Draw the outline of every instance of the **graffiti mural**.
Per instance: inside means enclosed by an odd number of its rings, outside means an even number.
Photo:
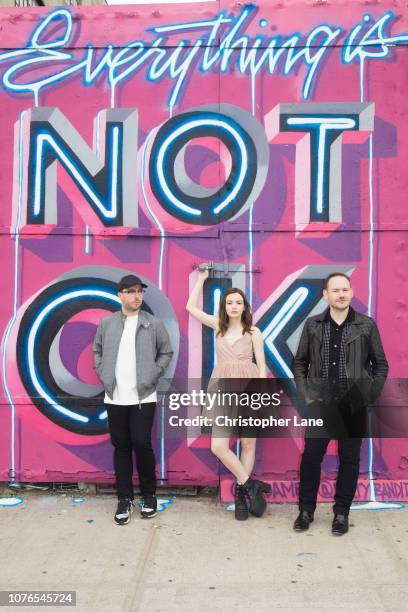
[[[346,4],[308,6],[294,1],[284,6],[263,1],[245,5],[221,1],[190,4],[137,5],[137,11],[108,7],[23,9],[0,9],[3,42],[0,51],[1,192],[0,225],[2,304],[0,314],[2,392],[0,398],[0,480],[113,482],[112,458],[101,386],[92,368],[92,342],[100,317],[119,308],[115,287],[120,276],[135,272],[148,286],[144,308],[164,320],[175,352],[165,378],[208,378],[214,363],[213,334],[188,317],[184,307],[200,261],[213,261],[213,274],[204,287],[203,307],[214,312],[224,289],[234,285],[246,291],[264,338],[269,376],[292,380],[291,363],[305,318],[322,310],[321,280],[334,270],[352,275],[356,309],[377,318],[394,379],[405,375],[408,355],[400,340],[408,333],[406,259],[406,214],[402,194],[406,193],[404,108],[408,34],[407,9],[400,1],[385,5]],[[162,484],[221,485],[224,498],[230,496],[230,482],[210,451],[206,433],[175,440],[164,436],[165,400],[159,404],[156,427],[157,471]],[[407,499],[407,460],[404,440],[376,440],[364,443],[359,499],[369,496],[367,477],[374,476],[377,499]],[[264,439],[258,445],[256,471],[273,484],[271,501],[295,500],[301,439]],[[319,493],[325,501],[333,496],[331,476],[337,464],[332,442],[323,466],[326,477]]]

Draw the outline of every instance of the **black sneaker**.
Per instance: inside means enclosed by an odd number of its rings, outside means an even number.
[[[131,515],[134,509],[134,504],[132,500],[128,498],[122,498],[124,499],[119,499],[117,509],[114,518],[115,523],[119,525],[124,525],[129,523]]]
[[[142,497],[141,514],[142,518],[151,518],[155,516],[157,512],[157,499],[155,495],[147,494]]]

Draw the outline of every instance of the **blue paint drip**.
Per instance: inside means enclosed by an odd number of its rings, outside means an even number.
[[[15,425],[16,409],[8,387],[7,378],[7,371],[6,356],[9,337],[17,319],[18,303],[18,289],[19,285],[18,281],[19,263],[19,236],[22,214],[22,193],[23,171],[23,122],[26,111],[22,111],[20,115],[19,126],[19,162],[18,175],[18,206],[16,222],[14,232],[15,236],[14,255],[14,281],[13,304],[13,316],[7,326],[4,337],[2,356],[3,376],[3,385],[7,399],[11,409],[10,451],[10,467],[9,471],[11,481],[14,481],[15,475]]]
[[[164,405],[165,397],[163,397],[161,401],[160,412],[160,474],[161,484],[164,484],[165,472],[165,455],[164,450],[165,452],[164,441],[164,423],[165,409]]]
[[[1,498],[0,499],[0,506],[5,507],[14,507],[19,505],[23,503],[24,499],[20,497],[3,497]]]
[[[165,231],[163,227],[158,219],[152,210],[149,204],[145,189],[146,154],[147,148],[150,141],[154,131],[154,127],[148,134],[144,144],[143,149],[141,167],[141,171],[142,181],[141,185],[142,191],[143,196],[146,207],[151,217],[159,230],[161,238],[160,251],[158,266],[158,285],[159,289],[162,289],[162,281],[163,259],[166,237]]]

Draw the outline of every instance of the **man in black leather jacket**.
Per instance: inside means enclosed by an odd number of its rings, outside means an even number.
[[[359,472],[360,453],[367,406],[376,400],[380,394],[388,373],[388,366],[378,329],[374,320],[353,310],[350,305],[353,295],[349,277],[341,273],[333,273],[324,280],[323,295],[329,305],[328,309],[320,315],[310,317],[305,324],[294,361],[294,374],[299,404],[309,412],[319,413],[325,422],[325,431],[313,437],[307,434],[300,467],[299,514],[294,524],[294,530],[305,531],[313,520],[320,480],[321,464],[331,438],[338,438],[339,467],[336,488],[332,534],[341,535],[348,531],[348,514],[356,490]]]

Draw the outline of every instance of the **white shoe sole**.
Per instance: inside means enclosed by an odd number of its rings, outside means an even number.
[[[130,515],[129,517],[126,521],[122,522],[118,522],[114,519],[115,524],[119,526],[122,526],[128,524],[130,521]]]
[[[114,521],[116,525],[120,526],[128,524],[130,522],[131,516],[134,510],[134,508],[132,505],[131,508],[128,519],[126,521],[122,522],[118,522],[116,521],[116,517],[114,517]]]
[[[155,512],[147,514],[142,512],[141,513],[141,517],[145,519],[153,518],[157,513],[157,511],[153,511]]]

